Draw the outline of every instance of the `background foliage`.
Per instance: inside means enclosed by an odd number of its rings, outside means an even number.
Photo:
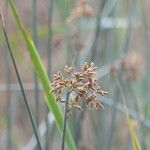
[[[137,149],[148,150],[150,146],[149,143],[150,120],[149,101],[149,84],[150,86],[149,75],[150,54],[149,47],[149,8],[150,2],[147,0],[130,0],[126,1],[108,0],[99,0],[87,1],[87,3],[92,9],[92,15],[88,16],[82,15],[68,24],[66,20],[72,15],[71,11],[77,8],[77,2],[66,0],[26,0],[22,1],[16,0],[13,1],[19,15],[26,31],[31,35],[32,39],[28,37],[24,43],[25,33],[23,37],[16,23],[10,7],[8,7],[8,0],[0,2],[0,8],[2,11],[7,33],[24,88],[36,125],[37,129],[43,149],[60,149],[62,134],[57,130],[54,117],[58,116],[61,121],[57,121],[57,125],[61,130],[63,115],[57,103],[49,105],[53,113],[50,112],[44,100],[44,90],[40,76],[40,72],[35,73],[42,63],[42,68],[46,69],[42,77],[46,86],[46,93],[48,94],[49,79],[52,80],[53,74],[59,70],[63,71],[65,65],[72,65],[76,68],[80,68],[86,60],[89,63],[93,61],[98,67],[97,74],[100,86],[110,93],[107,97],[98,97],[106,109],[92,110],[85,109],[83,112],[73,111],[71,118],[67,119],[74,141],[79,149],[91,150],[95,149],[108,150],[112,149],[116,150]],[[9,53],[7,44],[0,24],[0,106],[0,149],[4,150],[13,149],[36,149],[37,145],[27,109],[24,104],[22,94]],[[137,73],[138,78],[135,80],[127,77],[127,71],[133,69]],[[122,64],[125,58],[132,58],[127,60],[127,69],[124,71]],[[38,56],[30,58],[29,49]],[[133,53],[139,56],[135,59],[131,57]],[[134,67],[128,67],[133,61]],[[39,57],[40,64],[36,63],[38,57]],[[31,45],[33,39],[35,46]],[[27,49],[26,44],[31,44]],[[128,110],[124,109],[126,104]],[[143,59],[140,62],[138,58]]]

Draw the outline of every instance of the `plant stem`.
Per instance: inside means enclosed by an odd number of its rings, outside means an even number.
[[[9,63],[7,59],[8,57],[8,51],[7,42],[4,47],[4,57],[6,69],[5,75],[6,77],[7,93],[7,98],[6,96],[7,104],[7,112],[8,110],[7,117],[7,141],[8,139],[7,144],[7,149],[11,150],[12,148],[12,109],[11,104],[12,106],[11,95],[10,87],[11,77],[11,71]],[[8,4],[7,0],[5,2],[5,9],[4,18],[6,32],[8,29],[7,25],[8,23]]]
[[[65,104],[65,110],[64,121],[63,130],[62,141],[61,150],[64,150],[65,144],[65,135],[66,131],[67,117],[67,109],[68,105],[69,95],[70,93],[67,91],[66,99]]]
[[[52,64],[51,66],[52,60],[51,62],[52,56],[52,24],[53,10],[54,0],[49,0],[48,3],[48,38],[47,45],[48,43],[47,48],[47,61],[48,59],[47,63],[48,67],[47,71],[49,76],[51,75],[51,68]],[[46,125],[47,131],[45,135],[45,150],[49,150],[50,144],[49,140],[50,138],[50,133],[49,126],[48,117],[49,109],[47,105],[46,108],[46,115],[45,113],[46,121]],[[55,131],[56,130],[53,130],[53,135]],[[52,142],[53,140],[51,140],[51,144],[52,146]],[[53,139],[54,135],[52,138]]]
[[[75,141],[77,146],[78,146],[79,142],[80,141],[82,132],[81,133],[82,128],[82,124],[85,116],[86,108],[85,110],[86,105],[84,103],[83,106],[83,110],[85,111],[82,111],[77,120],[76,123],[75,137]]]
[[[12,61],[17,77],[22,93],[26,107],[29,114],[29,115],[31,122],[34,132],[35,136],[37,140],[38,146],[39,144],[39,149],[42,150],[42,149],[38,135],[35,123],[33,118],[32,113],[29,106],[28,101],[26,97],[24,89],[22,83],[18,70],[15,60],[13,55],[12,50],[10,46],[9,40],[6,32],[5,25],[3,21],[2,15],[0,13],[0,17],[2,24],[2,28],[4,33],[5,39],[6,37],[6,41],[8,48]]]
[[[61,131],[62,133],[63,127],[63,115],[62,111],[60,107],[55,100],[56,97],[55,97],[54,93],[50,92],[51,88],[51,84],[48,76],[44,66],[38,52],[32,39],[31,38],[30,34],[25,30],[24,26],[21,21],[17,11],[14,4],[12,0],[8,0],[10,7],[16,23],[23,38],[27,47],[28,53],[29,53],[34,67],[37,73],[39,78],[40,78],[44,91],[45,95],[45,102],[47,103],[48,107],[52,112],[53,113],[55,118],[56,124],[60,132]],[[76,150],[76,147],[71,133],[69,128],[66,128],[66,142],[69,150]]]
[[[99,37],[100,31],[99,23],[101,19],[101,4],[99,0],[99,9],[96,21],[96,27],[94,35],[94,38],[91,48],[90,52],[91,50],[91,56],[90,60],[93,61],[94,61],[96,55],[97,49],[96,51],[97,47],[98,37]]]

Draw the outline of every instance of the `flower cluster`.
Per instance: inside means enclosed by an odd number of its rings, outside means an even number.
[[[87,0],[78,0],[77,2],[77,6],[71,11],[71,15],[68,17],[67,22],[70,23],[77,19],[78,18],[80,18],[82,16],[88,17],[92,15],[93,13],[93,11],[90,5],[87,4]]]
[[[97,68],[94,63],[91,63],[90,66],[86,63],[85,63],[80,71],[75,71],[73,67],[71,67],[65,66],[64,70],[66,73],[68,77],[66,78],[63,76],[61,72],[59,72],[56,74],[54,74],[54,79],[52,84],[53,90],[52,90],[56,95],[57,96],[56,100],[60,102],[64,102],[63,98],[62,100],[62,95],[63,91],[67,89],[68,92],[71,96],[71,101],[70,99],[67,109],[68,114],[73,108],[76,108],[78,110],[82,110],[81,105],[80,107],[81,102],[85,102],[89,109],[93,108],[97,109],[102,108],[104,108],[102,104],[98,101],[97,96],[99,94],[103,96],[107,95],[107,92],[100,89],[102,88],[97,84],[96,75],[96,70]]]
[[[144,63],[143,64],[143,59],[141,54],[139,53],[134,53],[136,52],[132,53],[124,58],[122,62],[122,65],[123,71],[125,74],[126,79],[133,80],[137,80],[139,77],[142,71]]]

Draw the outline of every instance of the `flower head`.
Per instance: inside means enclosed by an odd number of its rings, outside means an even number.
[[[89,17],[92,16],[93,12],[93,10],[91,6],[87,4],[87,0],[78,0],[77,3],[76,7],[73,9],[72,10],[70,15],[67,19],[67,23],[70,23],[79,18],[83,16],[85,17]]]
[[[97,96],[100,95],[104,96],[108,94],[107,92],[102,90],[100,86],[98,85],[96,77],[96,70],[97,68],[94,63],[91,63],[89,66],[88,63],[85,63],[81,69],[82,70],[77,71],[72,67],[65,66],[64,71],[66,72],[67,76],[68,77],[64,77],[61,72],[59,72],[56,74],[54,74],[54,77],[52,85],[53,89],[52,91],[56,94],[57,97],[56,98],[57,101],[64,102],[64,100],[62,100],[62,92],[63,94],[64,90],[67,90],[72,96],[71,100],[69,102],[67,110],[68,114],[73,108],[76,108],[78,110],[82,110],[82,107],[80,106],[81,102],[83,102],[87,105],[89,109],[93,108],[97,109],[102,108],[104,108],[102,104],[98,100]]]

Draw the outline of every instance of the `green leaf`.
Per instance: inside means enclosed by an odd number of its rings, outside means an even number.
[[[26,31],[19,17],[15,7],[12,1],[13,0],[9,0],[10,7],[14,16],[15,20],[16,23],[24,39],[29,53],[31,57],[32,62],[39,78],[40,78],[42,85],[44,89],[46,99],[45,97],[45,99],[49,109],[51,110],[55,118],[56,124],[59,130],[62,132],[63,128],[63,115],[62,111],[60,107],[55,100],[55,95],[51,92],[49,91],[51,90],[50,83],[48,76],[44,67],[41,60],[36,48],[33,41],[32,41],[31,37]],[[66,135],[66,143],[68,147],[69,150],[76,150],[76,147],[71,133],[68,127],[67,126]]]
[[[126,106],[125,110],[126,118],[127,118],[127,122],[131,137],[133,148],[135,150],[141,150],[141,147],[136,133],[132,124],[132,121],[128,113],[128,110]]]

